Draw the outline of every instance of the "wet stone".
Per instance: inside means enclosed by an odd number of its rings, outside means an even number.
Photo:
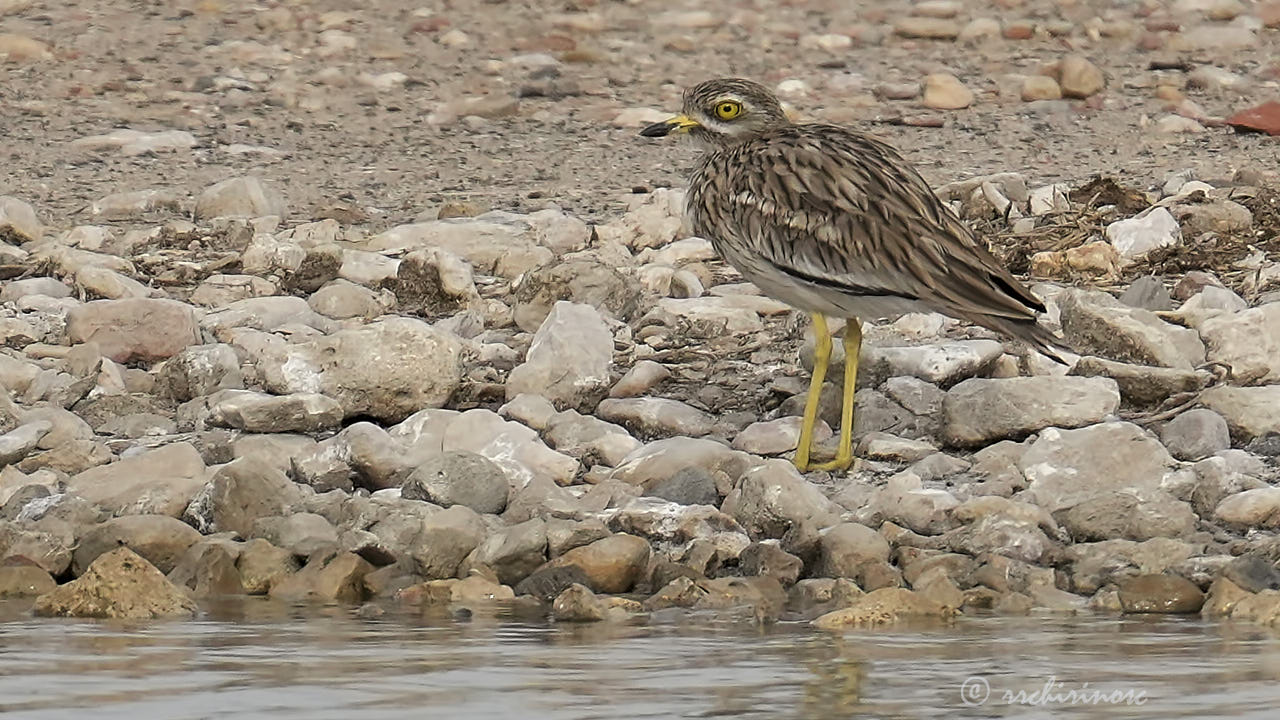
[[[1121,583],[1119,587],[1119,597],[1124,612],[1137,613],[1189,614],[1200,612],[1206,597],[1195,584],[1179,576],[1163,574],[1147,574],[1131,578]]]

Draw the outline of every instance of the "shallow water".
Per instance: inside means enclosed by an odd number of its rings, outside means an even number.
[[[830,634],[786,621],[764,627],[705,616],[655,615],[644,625],[566,625],[477,616],[468,620],[391,616],[369,621],[342,610],[297,616],[281,608],[251,607],[217,611],[202,621],[134,624],[36,619],[8,614],[0,626],[0,714],[7,718],[53,719],[248,718],[296,719],[465,718],[857,718],[1013,717],[1022,718],[1280,718],[1280,635],[1260,628],[1175,618],[964,618],[952,625]]]

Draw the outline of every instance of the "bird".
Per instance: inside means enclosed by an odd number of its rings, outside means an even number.
[[[708,240],[719,255],[764,294],[811,315],[815,339],[814,366],[793,462],[799,470],[847,470],[853,463],[852,436],[856,377],[862,338],[861,318],[876,319],[909,312],[935,311],[1025,342],[1062,363],[1063,341],[1036,320],[1046,309],[1043,301],[1006,270],[897,149],[879,138],[838,125],[792,122],[774,94],[757,82],[736,77],[706,80],[685,90],[680,115],[646,126],[639,134],[645,137],[686,136],[704,151],[688,182],[685,212],[693,234]],[[839,442],[835,459],[825,464],[809,462],[821,388],[831,358],[832,340],[825,317],[844,318],[845,367]]]

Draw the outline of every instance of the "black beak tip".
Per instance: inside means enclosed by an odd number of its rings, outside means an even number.
[[[669,134],[674,127],[673,123],[661,122],[646,126],[638,135],[645,137],[663,137]]]

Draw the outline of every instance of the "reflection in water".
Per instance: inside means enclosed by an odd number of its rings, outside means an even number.
[[[971,717],[1067,718],[1273,717],[1280,700],[1280,637],[1261,628],[1165,618],[970,618],[949,626],[828,634],[794,622],[763,626],[699,615],[654,614],[647,624],[559,625],[480,613],[464,622],[447,616],[392,616],[363,621],[348,609],[298,611],[265,602],[245,601],[212,608],[201,622],[131,624],[30,619],[0,610],[0,713],[7,718],[255,718],[323,720],[327,718],[564,718],[896,718]],[[1036,690],[1056,681],[1058,690],[1141,691],[1144,705],[1070,705],[1036,702]],[[967,678],[989,690],[989,695],[960,695]],[[1020,693],[1026,704],[1009,704]]]

